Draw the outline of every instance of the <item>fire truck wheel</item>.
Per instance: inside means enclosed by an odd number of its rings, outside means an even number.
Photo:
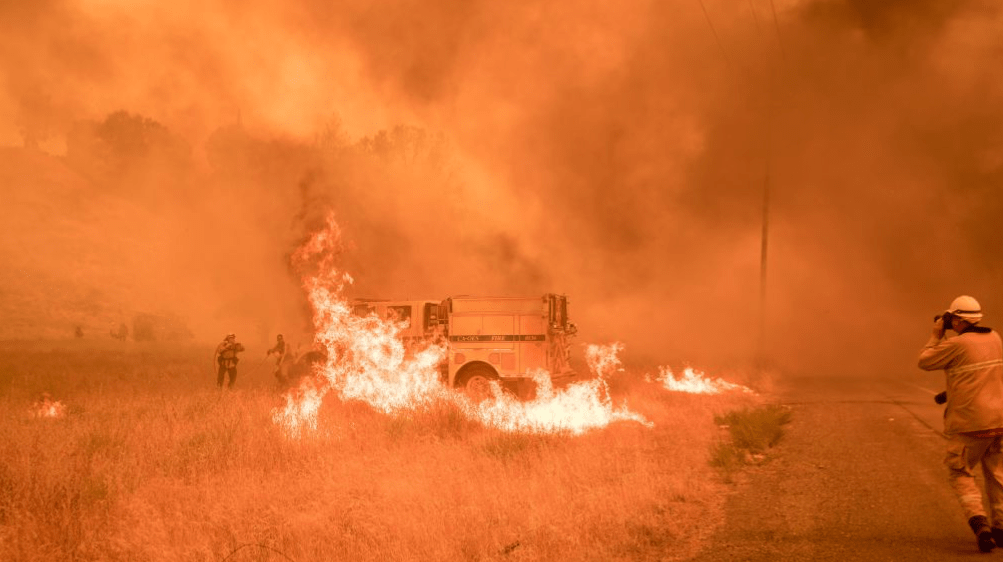
[[[468,369],[463,375],[458,384],[472,401],[476,402],[480,402],[489,398],[492,396],[491,381],[497,378],[489,368],[475,366]]]

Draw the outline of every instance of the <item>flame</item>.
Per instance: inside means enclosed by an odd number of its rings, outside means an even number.
[[[317,413],[325,395],[331,389],[343,400],[362,400],[381,412],[392,414],[438,400],[450,401],[469,417],[506,431],[579,433],[617,421],[628,420],[650,425],[644,418],[623,406],[614,409],[603,377],[621,367],[617,355],[623,345],[589,346],[589,364],[597,378],[555,389],[547,372],[541,371],[530,373],[537,385],[537,396],[531,401],[521,401],[503,392],[499,385],[493,383],[493,399],[473,403],[466,395],[449,388],[440,379],[438,367],[448,353],[445,343],[433,341],[415,344],[408,353],[400,334],[406,323],[371,315],[363,318],[354,314],[342,291],[353,282],[351,276],[336,267],[336,258],[342,251],[340,229],[331,213],[327,219],[327,228],[314,234],[293,256],[293,262],[303,274],[304,286],[314,312],[315,340],[327,353],[327,359],[318,371],[324,382],[305,381],[303,386],[287,394],[285,407],[272,412],[273,421],[293,436],[317,429]]]
[[[623,367],[618,355],[623,349],[624,345],[618,341],[608,345],[599,345],[591,344],[586,346],[586,361],[591,371],[601,378],[604,378],[614,373],[623,371]]]
[[[560,390],[554,390],[549,373],[543,370],[536,370],[532,377],[537,386],[537,396],[532,400],[524,402],[503,393],[497,384],[492,384],[496,399],[483,402],[473,410],[477,418],[487,425],[509,431],[538,432],[568,431],[573,434],[581,434],[590,429],[603,427],[615,421],[634,421],[649,427],[653,425],[642,416],[628,410],[625,404],[615,410],[609,398],[605,380],[596,372],[597,378],[587,381],[573,383]]]
[[[701,372],[688,367],[684,369],[681,377],[676,377],[669,367],[659,367],[659,375],[657,379],[667,390],[699,394],[717,394],[727,391],[738,391],[755,394],[755,392],[747,387],[725,381],[719,378],[711,379]]]
[[[285,395],[286,406],[282,409],[276,409],[272,411],[273,422],[280,426],[291,436],[298,436],[306,432],[316,431],[318,424],[318,413],[325,391],[304,383],[300,388]]]
[[[37,418],[58,418],[63,417],[66,413],[66,407],[62,402],[52,400],[46,397],[35,402],[30,413]]]

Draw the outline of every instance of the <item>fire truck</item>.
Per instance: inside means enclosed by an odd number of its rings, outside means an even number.
[[[441,379],[448,385],[462,389],[474,397],[489,396],[491,381],[497,381],[505,388],[521,396],[531,396],[533,392],[532,377],[535,371],[546,370],[557,384],[575,376],[570,364],[570,340],[578,331],[568,317],[568,298],[564,295],[550,293],[539,297],[491,297],[457,296],[440,301],[426,300],[354,300],[353,313],[362,316],[373,314],[402,323],[404,327],[401,334],[406,344],[434,340],[447,342],[446,360],[440,366]]]

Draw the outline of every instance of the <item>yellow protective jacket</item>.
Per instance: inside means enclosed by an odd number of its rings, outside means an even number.
[[[228,369],[235,368],[239,360],[236,354],[245,350],[241,343],[228,343],[226,340],[217,346],[216,353],[216,358],[218,363]]]
[[[932,337],[920,352],[918,364],[920,368],[928,371],[944,369],[946,377],[947,400],[944,420],[945,433],[949,435],[1003,428],[1003,344],[999,335],[989,328],[973,327],[958,335],[947,338]]]

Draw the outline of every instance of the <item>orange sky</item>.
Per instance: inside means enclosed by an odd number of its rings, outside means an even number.
[[[332,122],[350,142],[403,123],[443,135],[450,148],[452,179],[354,174],[365,189],[318,187],[315,194],[339,198],[360,254],[352,258],[362,292],[452,293],[561,291],[571,294],[583,333],[596,339],[620,339],[657,360],[738,361],[753,349],[757,330],[761,201],[767,167],[772,191],[769,340],[780,356],[790,333],[809,338],[799,367],[835,369],[844,360],[860,370],[907,360],[924,337],[926,318],[962,291],[978,295],[989,310],[1003,307],[994,250],[1003,152],[1001,54],[1002,12],[991,2],[825,0],[772,2],[767,0],[621,3],[363,2],[202,2],[42,1],[0,5],[0,145],[20,146],[25,126],[40,133],[44,151],[60,155],[72,124],[122,110],[152,118],[186,141],[204,167],[206,142],[218,128],[240,122],[253,137],[308,145]],[[248,241],[269,240],[286,219],[274,216],[276,190],[294,200],[275,213],[295,212],[303,192],[294,180],[265,185],[244,203],[242,216],[269,217],[271,231],[234,218],[233,227]],[[285,274],[280,262],[294,231],[248,260],[260,262],[275,254],[260,277],[272,280],[247,295],[273,294]],[[202,238],[175,236],[185,268],[196,268]],[[859,334],[860,315],[873,316],[876,330],[895,332],[889,345]],[[408,241],[394,265],[379,250],[390,240]],[[205,282],[197,300],[215,298],[229,280]],[[192,210],[164,208],[185,234]],[[427,218],[447,205],[451,215],[434,223],[432,236]],[[853,360],[844,359],[846,346],[858,348]],[[226,323],[218,313],[208,327]]]

